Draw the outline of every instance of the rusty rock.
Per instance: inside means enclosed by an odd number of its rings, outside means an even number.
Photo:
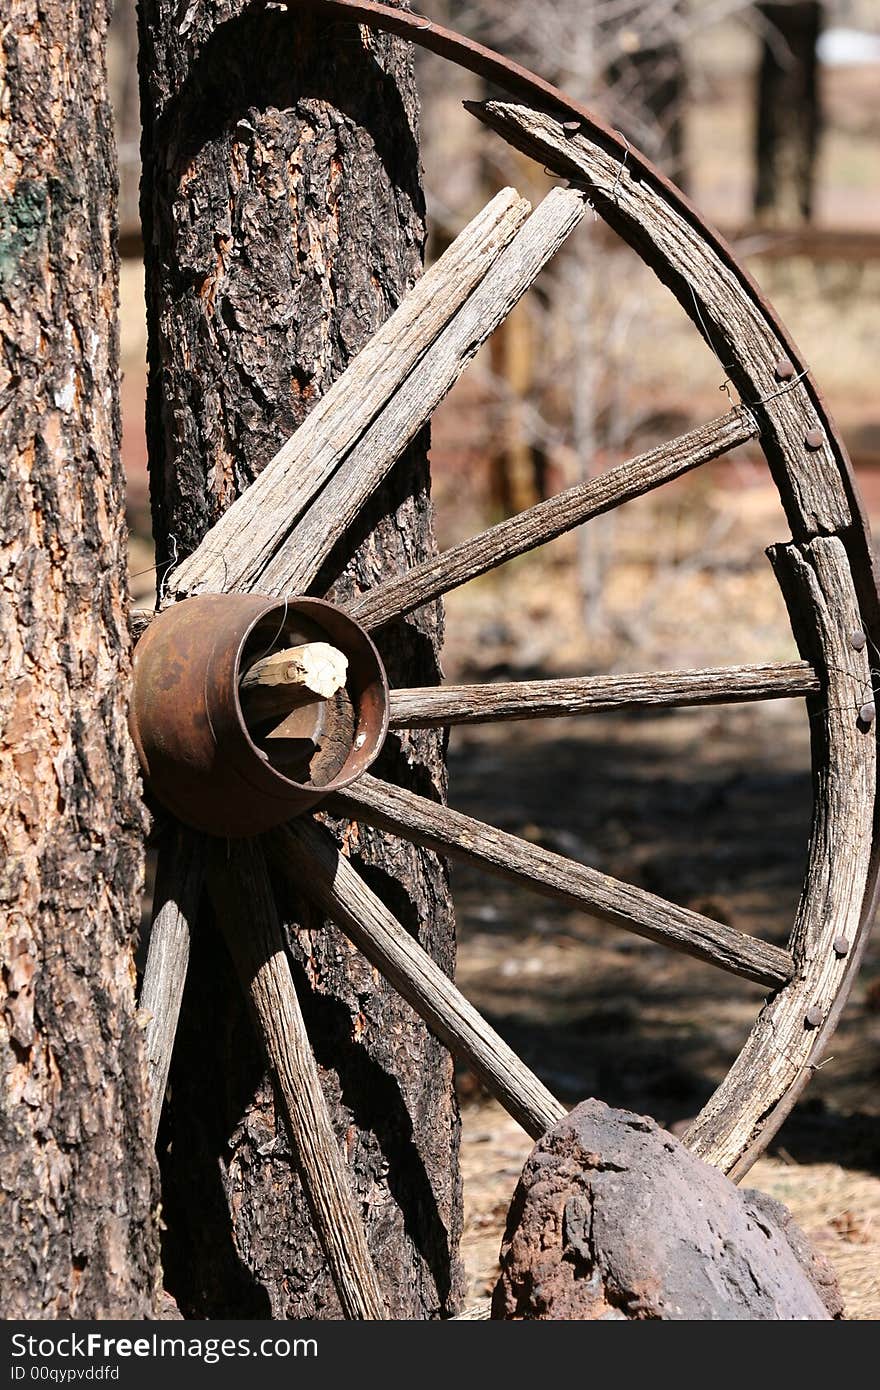
[[[509,1319],[824,1320],[837,1315],[839,1293],[825,1299],[825,1280],[834,1281],[830,1269],[820,1262],[813,1266],[807,1240],[797,1231],[797,1250],[780,1213],[758,1208],[718,1170],[705,1164],[655,1122],[590,1100],[581,1104],[539,1141],[526,1163],[511,1206],[501,1254],[501,1275],[494,1293],[492,1317]]]

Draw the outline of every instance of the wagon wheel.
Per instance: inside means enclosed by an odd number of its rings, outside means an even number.
[[[146,1038],[158,1121],[188,956],[188,923],[205,872],[263,1029],[324,1245],[348,1317],[382,1316],[383,1303],[322,1099],[268,886],[264,853],[349,936],[531,1135],[538,1138],[565,1113],[562,1106],[481,1018],[365,884],[308,807],[320,805],[556,898],[768,988],[768,995],[741,1053],[684,1138],[695,1153],[739,1179],[783,1121],[825,1049],[856,972],[873,909],[877,861],[874,831],[876,739],[870,654],[880,639],[880,610],[867,529],[846,454],[812,378],[782,326],[729,250],[680,193],[618,135],[546,83],[483,47],[413,14],[359,0],[303,0],[315,13],[403,36],[485,77],[515,98],[468,105],[475,116],[570,184],[553,190],[535,212],[507,189],[465,229],[247,491],[165,584],[161,609],[137,648],[133,727],[149,784],[183,821],[219,835],[266,829],[263,839],[230,841],[219,856],[183,827],[162,858],[143,1003],[151,1015]],[[720,357],[741,401],[728,414],[519,514],[355,599],[345,614],[288,597],[307,593],[324,559],[474,354],[582,217],[588,202],[672,291],[705,341]],[[779,948],[375,778],[366,772],[389,727],[424,727],[657,706],[688,705],[804,697],[811,730],[814,803],[807,871],[787,950]],[[750,440],[760,442],[793,536],[769,551],[802,660],[782,665],[395,691],[389,697],[369,633],[475,577]],[[349,657],[349,678],[340,700],[300,704],[298,736],[308,724],[327,764],[293,773],[243,719],[237,681],[268,635],[273,650],[324,636]],[[219,672],[212,726],[226,762],[219,787],[200,766],[166,767],[157,751],[177,713],[149,683],[162,656],[163,634],[202,633],[209,608],[229,637],[227,665]],[[191,748],[192,725],[182,730],[180,748]]]

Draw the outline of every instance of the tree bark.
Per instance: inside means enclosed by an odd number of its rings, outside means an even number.
[[[402,43],[280,9],[253,11],[237,1],[212,8],[163,0],[143,0],[141,11],[145,239],[149,335],[148,433],[157,557],[186,556],[405,295],[420,271],[425,209],[418,177],[417,105],[408,50]],[[282,1118],[221,939],[207,919],[197,925],[168,1104],[161,1134],[166,1283],[191,1317],[336,1317],[340,1310],[300,1187]],[[296,986],[392,1317],[439,1317],[455,1310],[460,1295],[458,1125],[449,1055],[339,932],[278,889]],[[333,553],[315,590],[341,600],[433,553],[425,437],[402,457],[375,503]],[[454,930],[445,871],[436,857],[357,826],[335,825],[373,887],[445,970],[453,966]],[[383,633],[382,649],[392,683],[438,680],[439,608]],[[446,794],[442,735],[419,732],[390,738],[379,771],[440,799]]]
[[[769,224],[791,225],[812,220],[816,160],[822,121],[818,71],[817,46],[823,23],[821,0],[791,0],[787,3],[764,3],[758,9],[768,27],[763,43],[757,82],[757,108],[755,138],[756,177],[753,208],[757,219]]]
[[[105,46],[108,5],[15,0],[5,7],[0,56],[3,96],[0,168],[0,389],[2,393],[0,531],[3,602],[0,606],[0,900],[3,924],[0,969],[0,1059],[3,1093],[0,1133],[2,1315],[6,1318],[132,1318],[152,1310],[158,1251],[143,1053],[135,1018],[133,948],[142,882],[142,822],[136,764],[127,731],[126,537],[119,444],[115,153],[106,90]]]

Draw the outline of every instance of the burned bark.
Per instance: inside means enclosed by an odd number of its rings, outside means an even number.
[[[235,2],[212,11],[162,0],[145,0],[141,8],[145,242],[149,333],[148,436],[157,559],[184,558],[258,472],[404,295],[420,271],[425,209],[418,177],[417,105],[407,49],[400,42],[275,8],[259,12]],[[208,920],[197,927],[160,1149],[162,1153],[166,1280],[185,1313],[194,1316],[338,1317],[339,1305],[309,1217],[282,1118],[222,943]],[[460,1291],[458,1125],[449,1055],[341,935],[279,890],[295,982],[391,1316],[421,1318],[453,1311]],[[330,556],[315,590],[343,599],[433,553],[425,436],[402,457],[372,506]],[[436,857],[356,826],[338,827],[371,883],[445,970],[452,967],[455,937],[445,872]],[[383,634],[382,649],[392,683],[437,680],[441,612],[430,608]],[[439,798],[446,792],[442,736],[421,732],[389,739],[380,771]]]
[[[3,925],[0,970],[0,1060],[3,1094],[0,1134],[2,1309],[4,1318],[132,1318],[152,1311],[158,1250],[144,1064],[135,1011],[132,951],[142,879],[142,823],[136,764],[127,731],[126,535],[119,450],[115,156],[106,90],[105,45],[108,6],[46,0],[38,7],[13,0],[0,41],[3,89],[0,230],[0,390],[3,396],[0,531],[3,601],[0,607],[0,898]]]

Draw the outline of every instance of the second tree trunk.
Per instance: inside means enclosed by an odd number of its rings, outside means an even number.
[[[145,175],[143,204],[149,331],[148,439],[158,560],[189,553],[406,293],[421,268],[425,206],[418,176],[417,103],[407,47],[348,25],[322,25],[295,13],[227,5],[216,23],[200,6],[145,0],[141,8]],[[204,1317],[335,1317],[340,1310],[301,1190],[281,1114],[221,939],[206,920],[197,929],[161,1142],[167,1283],[187,1315]],[[458,1122],[449,1056],[397,996],[332,927],[282,898],[297,989],[392,1316],[422,1318],[453,1312],[460,1294]],[[433,551],[425,437],[400,460],[369,515],[330,561],[317,591],[341,599],[409,566]],[[399,917],[446,970],[454,963],[454,929],[445,871],[434,856],[357,827],[341,827],[350,853]],[[436,681],[441,614],[431,607],[383,637],[382,647],[392,685]],[[442,740],[430,731],[390,738],[379,771],[438,797],[446,793]]]

